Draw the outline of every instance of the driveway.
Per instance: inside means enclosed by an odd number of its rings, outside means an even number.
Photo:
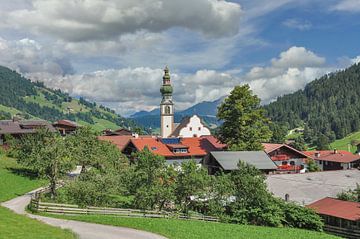
[[[31,196],[36,190],[19,197],[3,203],[1,205],[10,209],[16,213],[26,215],[29,217],[36,219],[52,226],[60,227],[64,229],[70,229],[78,235],[80,239],[104,239],[102,238],[111,239],[166,239],[166,238],[155,234],[143,231],[128,228],[111,226],[90,223],[68,220],[52,218],[36,215],[30,214],[25,211],[25,209],[30,202]]]

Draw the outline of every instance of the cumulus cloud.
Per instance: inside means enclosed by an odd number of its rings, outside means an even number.
[[[309,82],[319,77],[332,70],[332,69],[325,66],[325,58],[319,56],[303,47],[298,47],[294,46],[283,52],[278,57],[271,60],[271,65],[267,67],[254,67],[246,74],[244,78],[249,84],[253,90],[263,101],[263,103],[269,102],[284,94],[291,93],[304,87]]]
[[[306,20],[303,20],[292,18],[285,20],[282,24],[287,27],[290,28],[297,29],[303,31],[308,30],[312,28],[312,23]]]
[[[339,2],[331,8],[332,10],[339,11],[357,12],[360,12],[360,4],[358,0],[339,0]]]
[[[34,0],[31,8],[12,11],[7,15],[7,22],[10,26],[25,29],[30,29],[33,33],[48,34],[72,42],[115,38],[123,34],[129,33],[133,33],[139,30],[146,30],[150,32],[159,32],[167,30],[174,27],[180,27],[195,31],[200,32],[208,36],[215,37],[233,35],[238,32],[239,24],[239,19],[242,12],[239,4],[220,0],[199,0],[195,1],[189,0],[124,0],[120,1],[100,0],[87,0],[83,1],[73,0],[66,1],[66,5],[62,1],[52,0]]]
[[[139,110],[151,110],[159,105],[161,98],[159,90],[162,83],[163,70],[144,67],[133,68],[113,69],[97,71],[91,73],[60,76],[61,75],[42,74],[41,79],[47,87],[58,88],[63,90],[74,96],[82,96],[90,100],[103,103],[114,108],[122,114],[128,115]],[[236,83],[236,79],[229,74],[217,72],[212,70],[199,70],[193,74],[175,73],[171,73],[171,77],[174,88],[174,98],[177,109],[183,109],[203,100],[214,100],[229,93],[232,88]],[[30,75],[34,81],[41,78],[35,74]]]
[[[34,73],[39,74],[49,74],[60,75],[71,74],[75,72],[69,60],[46,49],[39,43],[37,41],[26,38],[20,40],[14,41],[9,41],[4,39],[0,37],[0,65],[4,65],[20,72],[26,75]]]

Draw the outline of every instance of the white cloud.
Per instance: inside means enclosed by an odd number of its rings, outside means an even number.
[[[244,78],[249,84],[253,90],[263,101],[263,103],[269,102],[284,94],[292,93],[293,92],[304,87],[308,83],[318,77],[319,77],[332,70],[332,68],[324,67],[325,59],[319,56],[303,47],[298,47],[294,46],[283,52],[278,57],[271,60],[271,65],[267,67],[254,67],[246,74]]]
[[[7,15],[7,22],[10,27],[15,27],[23,29],[30,29],[33,33],[42,34],[48,34],[69,41],[86,41],[100,39],[107,39],[116,38],[123,34],[130,33],[134,33],[140,30],[146,30],[150,32],[159,32],[167,30],[174,27],[180,27],[203,33],[204,35],[215,37],[233,35],[238,32],[239,24],[239,19],[242,12],[239,4],[220,0],[199,0],[195,1],[189,0],[124,0],[120,1],[100,0],[87,0],[83,1],[73,0],[68,0],[65,5],[62,1],[54,0],[34,0],[31,8],[12,11]]]
[[[303,31],[308,30],[312,28],[312,23],[306,20],[303,20],[292,18],[285,20],[282,24],[287,27],[290,28],[297,29]]]
[[[339,11],[357,12],[360,12],[360,4],[359,0],[339,0],[339,2],[331,8],[332,10]]]
[[[42,73],[61,75],[69,74],[74,72],[73,68],[70,62],[65,58],[61,55],[58,55],[46,48],[36,41],[26,38],[16,41],[9,41],[4,39],[0,37],[0,64],[11,68],[20,72],[24,74],[35,73],[39,74]]]

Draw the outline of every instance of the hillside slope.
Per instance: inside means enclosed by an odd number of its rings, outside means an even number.
[[[26,79],[16,72],[4,67],[0,66],[0,118],[6,119],[11,117],[16,114],[20,114],[25,118],[38,118],[47,120],[52,122],[61,119],[68,119],[76,122],[82,125],[90,125],[97,130],[102,130],[106,128],[115,129],[121,127],[137,127],[136,123],[117,114],[112,110],[106,107],[89,102],[82,98],[76,99],[59,90],[53,90],[45,87],[43,83],[38,82],[34,83]]]
[[[288,129],[305,126],[304,138],[307,142],[321,139],[321,144],[325,144],[344,137],[347,135],[360,129],[360,64],[355,64],[347,69],[326,75],[306,85],[305,90],[300,90],[294,93],[280,97],[274,102],[264,107],[268,112],[269,117],[274,121],[288,126]]]

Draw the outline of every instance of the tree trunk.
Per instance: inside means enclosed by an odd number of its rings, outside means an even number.
[[[56,180],[54,177],[52,180],[51,178],[50,185],[50,189],[51,199],[55,199],[56,197]]]

